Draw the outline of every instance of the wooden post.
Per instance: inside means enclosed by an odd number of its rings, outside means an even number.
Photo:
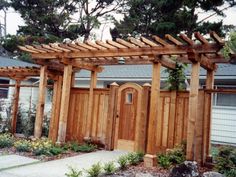
[[[186,155],[187,160],[195,160],[194,150],[195,146],[195,130],[196,132],[195,125],[196,120],[197,121],[198,104],[198,100],[199,82],[200,63],[196,62],[192,64],[192,68],[190,84],[189,103],[189,112],[188,117],[187,140],[187,157]],[[191,56],[192,57],[197,57],[195,53],[194,56]],[[192,55],[192,52],[191,54]]]
[[[76,73],[74,72],[73,71],[71,78],[71,87],[74,87],[75,85],[75,77]]]
[[[19,100],[20,88],[20,84],[21,80],[16,79],[15,82],[15,87],[13,101],[12,113],[11,124],[11,132],[12,134],[16,133],[17,116],[18,110]]]
[[[59,143],[64,143],[66,139],[66,135],[67,121],[68,116],[69,102],[70,97],[71,83],[72,69],[72,65],[65,65],[64,68],[63,81],[61,97],[60,111],[59,122],[58,136],[57,141]]]
[[[203,163],[207,162],[206,161],[206,159],[210,161],[211,161],[210,148],[211,150],[211,126],[212,108],[212,93],[205,93],[205,97],[204,114],[204,125],[203,142]],[[206,85],[206,89],[213,89],[214,87],[214,71],[210,70],[207,71]]]
[[[54,142],[56,142],[58,134],[59,120],[61,100],[62,81],[62,76],[58,76],[58,79],[54,81],[53,90],[52,110],[52,112],[50,122],[49,135],[49,139],[50,139]]]
[[[143,86],[142,100],[141,113],[140,126],[139,124],[140,135],[138,139],[139,139],[139,144],[138,142],[140,149],[137,150],[141,152],[146,152],[147,145],[148,121],[149,112],[148,107],[149,109],[150,93],[151,85],[149,83],[145,83]]]
[[[117,102],[117,92],[119,85],[115,82],[110,85],[110,90],[109,103],[108,114],[107,127],[106,144],[106,148],[107,150],[111,150],[114,149],[114,143],[115,125],[116,116]]]
[[[47,79],[47,66],[42,66],[40,70],[40,76],[39,91],[39,95],[37,107],[36,114],[35,125],[34,130],[34,134],[35,138],[40,138],[42,133],[42,126],[44,115],[45,96],[46,91]]]
[[[91,78],[90,83],[89,96],[88,107],[88,111],[86,127],[86,132],[85,139],[87,140],[91,138],[91,127],[92,123],[93,111],[93,102],[94,98],[93,100],[94,94],[94,88],[96,88],[97,80],[97,73],[95,71],[91,71]]]
[[[160,104],[160,79],[161,63],[157,62],[154,62],[153,64],[152,77],[151,96],[150,101],[150,109],[148,127],[148,132],[147,151],[147,156],[146,154],[144,160],[144,164],[146,167],[150,167],[155,166],[156,162],[155,163],[156,158],[155,154],[154,156],[156,150],[155,147],[156,141],[155,136],[156,138],[156,128],[158,116],[158,107]]]

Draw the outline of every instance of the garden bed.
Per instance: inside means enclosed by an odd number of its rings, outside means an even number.
[[[144,167],[144,163],[143,162],[138,165],[134,166],[128,166],[127,169],[123,170],[120,170],[111,175],[107,175],[105,176],[112,177],[141,177],[141,176],[145,177],[147,174],[147,177],[153,176],[154,177],[169,177],[170,171],[170,170],[162,168],[163,167],[154,167],[150,168]],[[200,166],[199,171],[201,175],[205,172],[207,171],[211,171],[213,169],[202,167],[201,168]]]
[[[79,144],[75,142],[66,143],[66,144],[60,146],[52,143],[51,141],[45,138],[39,139],[34,139],[18,138],[14,137],[10,134],[0,134],[0,155],[10,155],[14,154],[23,156],[28,157],[42,161],[47,161],[65,158],[74,156],[86,153],[92,152],[97,150],[97,146],[92,144],[84,143],[86,144]]]

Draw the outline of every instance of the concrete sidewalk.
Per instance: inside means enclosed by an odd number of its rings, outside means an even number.
[[[30,158],[17,155],[0,155],[0,171],[2,171],[2,170],[18,166],[18,167],[21,166],[28,165],[34,163],[41,162],[38,160]]]
[[[94,164],[98,162],[102,163],[100,164],[106,163],[110,161],[115,161],[121,156],[127,153],[123,151],[96,151],[98,152],[89,153],[63,159],[46,162],[39,163],[10,169],[0,171],[0,177],[65,177],[65,172],[66,174],[69,170],[68,166],[69,167],[73,167],[79,170],[82,170],[84,175],[86,176],[84,169],[88,169]]]

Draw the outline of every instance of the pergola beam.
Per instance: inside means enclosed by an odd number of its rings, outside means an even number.
[[[60,60],[63,64],[67,64],[67,65],[69,64],[73,66],[74,67],[87,70],[91,71],[95,71],[99,73],[103,71],[103,67],[99,66],[97,66],[93,64],[86,62],[79,61],[73,60],[63,58]]]

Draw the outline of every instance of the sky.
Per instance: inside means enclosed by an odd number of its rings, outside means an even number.
[[[20,14],[19,14],[12,9],[9,9],[7,15],[7,33],[10,34],[16,34],[16,32],[18,28],[19,25],[24,25],[24,21],[23,20],[20,16]],[[209,21],[219,21],[223,19],[223,23],[226,24],[232,24],[236,26],[236,7],[234,8],[232,8],[225,11],[223,12],[227,15],[224,17],[220,17],[214,16],[210,18],[209,17]],[[114,26],[111,24],[106,24],[106,26],[102,38],[103,36],[103,40],[106,39],[110,39],[111,37],[110,38],[109,28]],[[200,13],[199,16],[199,20],[200,20],[212,13]],[[97,30],[96,33],[98,39],[101,39],[101,31],[103,30],[99,29],[101,30]],[[2,24],[3,22],[3,14],[0,13],[0,20]],[[100,27],[103,28],[103,26]]]

